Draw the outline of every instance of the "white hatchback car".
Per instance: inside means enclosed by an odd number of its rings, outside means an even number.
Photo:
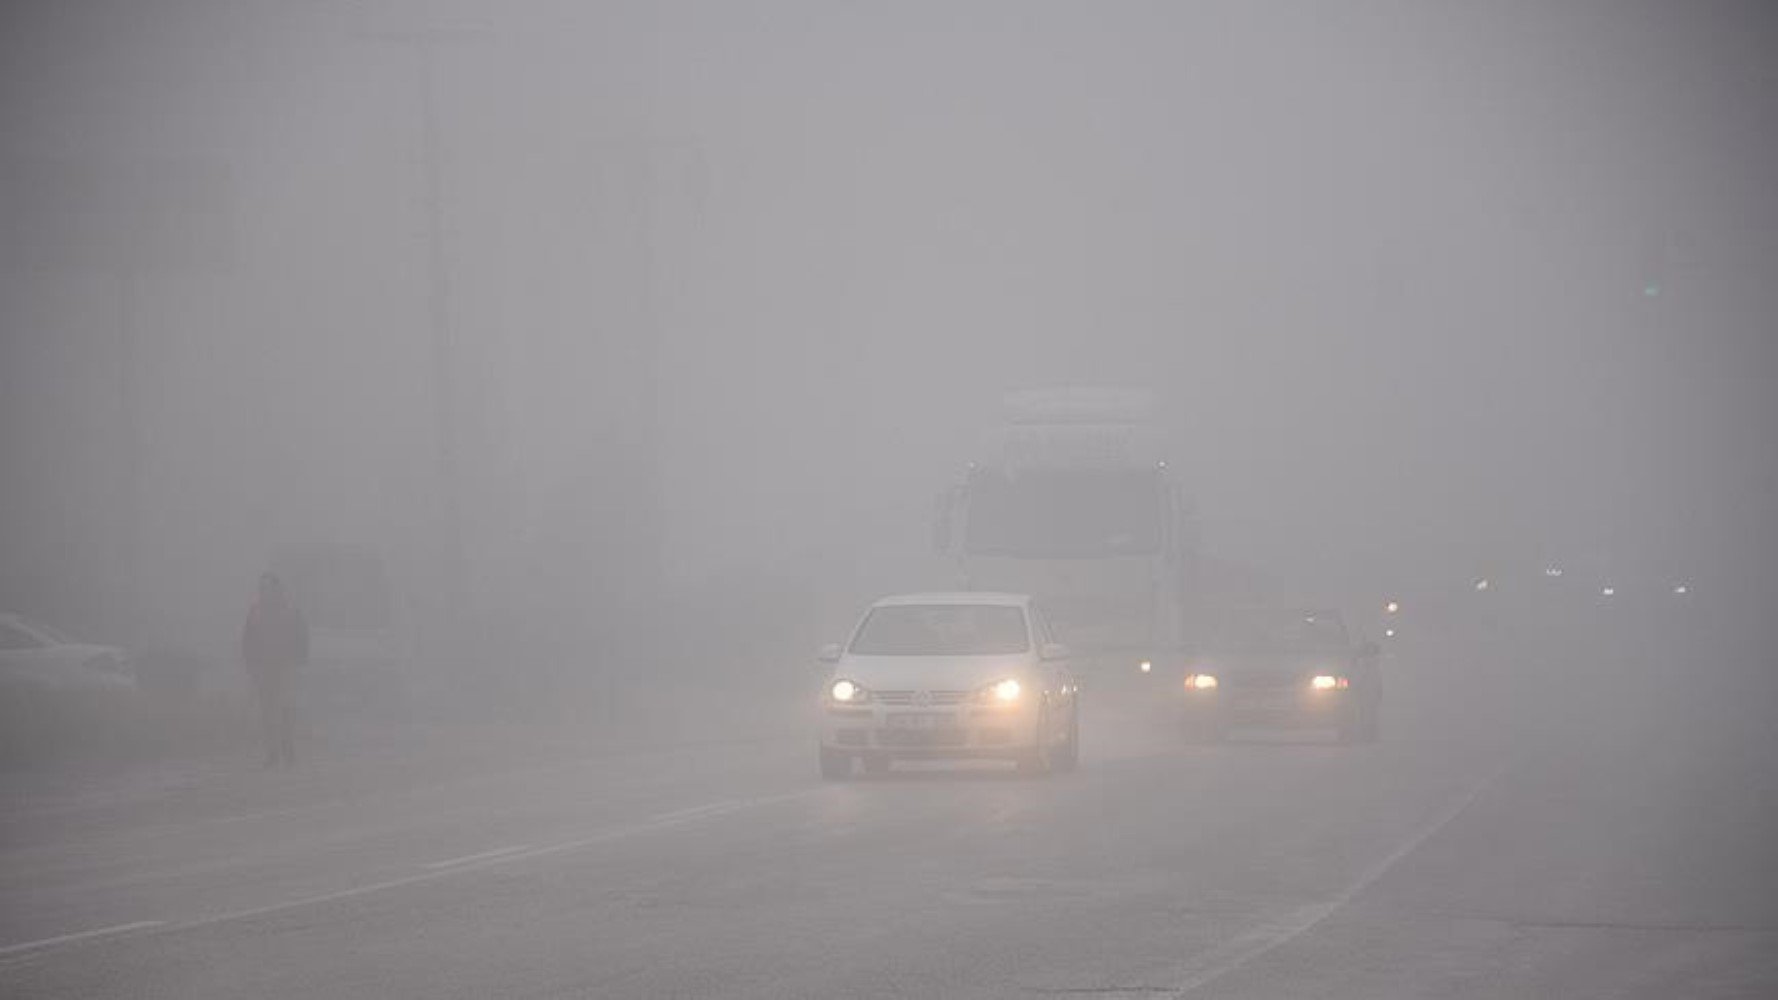
[[[15,614],[0,614],[0,682],[53,691],[134,691],[136,683],[130,659],[124,651],[116,647],[81,642],[66,636],[46,625]]]
[[[964,592],[899,595],[879,600],[863,615],[848,644],[824,647],[819,658],[834,665],[823,690],[819,764],[824,779],[849,778],[855,759],[870,773],[884,772],[895,759],[980,758],[1013,760],[1021,772],[1036,774],[1076,767],[1079,753],[1078,687],[1070,669],[1068,649],[1054,641],[1046,618],[1026,595]]]

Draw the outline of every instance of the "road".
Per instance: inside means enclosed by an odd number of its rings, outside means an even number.
[[[1383,743],[1357,749],[1275,732],[1212,747],[1184,746],[1160,719],[1129,704],[1090,704],[1081,771],[1036,781],[986,767],[903,769],[885,778],[828,785],[815,780],[812,737],[798,730],[747,741],[382,771],[360,759],[322,754],[290,774],[227,768],[182,785],[58,799],[33,793],[9,803],[0,854],[0,994],[12,997],[1122,997],[1761,997],[1778,995],[1778,758],[1750,689],[1677,684],[1657,670],[1603,664],[1525,712],[1521,677],[1479,686],[1450,664],[1399,668]]]

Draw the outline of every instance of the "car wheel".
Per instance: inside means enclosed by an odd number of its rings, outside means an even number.
[[[846,780],[852,776],[852,759],[849,754],[831,750],[822,746],[819,750],[819,768],[821,777],[825,780],[833,781]]]
[[[1377,741],[1380,729],[1375,708],[1370,706],[1354,708],[1342,721],[1337,734],[1338,743],[1346,744],[1373,743]]]
[[[1075,770],[1079,764],[1080,744],[1078,706],[1077,698],[1071,708],[1069,725],[1065,743],[1052,753],[1052,764],[1055,770],[1061,772],[1069,772]]]
[[[1363,720],[1357,735],[1359,743],[1372,744],[1378,742],[1380,735],[1380,713],[1377,706],[1371,704],[1363,714]]]
[[[1044,714],[1040,716],[1035,733],[1033,746],[1019,755],[1015,762],[1018,773],[1028,776],[1041,776],[1050,773],[1054,766],[1050,742],[1047,736],[1050,728],[1046,708]]]

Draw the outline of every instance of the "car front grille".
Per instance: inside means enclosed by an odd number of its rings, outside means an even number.
[[[948,706],[960,704],[968,699],[970,692],[959,690],[937,690],[926,692],[919,692],[912,690],[880,690],[874,692],[875,700],[886,705],[900,705],[929,704],[935,706]],[[928,696],[929,701],[922,702],[919,698],[920,693]]]
[[[959,728],[938,728],[936,729],[886,729],[878,733],[879,744],[885,747],[915,748],[920,747],[960,747],[966,743],[966,731]]]

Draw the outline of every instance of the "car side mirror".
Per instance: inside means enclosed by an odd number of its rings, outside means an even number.
[[[830,643],[822,646],[817,650],[816,657],[819,662],[826,664],[837,663],[841,658],[843,650],[841,645],[837,643]]]
[[[1070,651],[1068,647],[1062,644],[1053,642],[1044,644],[1040,651],[1040,658],[1045,661],[1053,661],[1069,659]]]

